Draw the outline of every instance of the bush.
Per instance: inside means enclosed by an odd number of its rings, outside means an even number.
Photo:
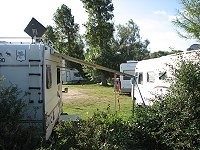
[[[157,148],[162,149],[172,149],[181,150],[185,149],[190,150],[195,150],[200,148],[200,131],[199,133],[200,125],[200,67],[200,63],[195,63],[184,61],[179,64],[179,69],[176,70],[175,75],[175,81],[171,86],[169,93],[163,97],[158,97],[156,98],[153,106],[146,108],[141,108],[136,114],[136,123],[139,127],[144,129],[147,134],[153,136],[157,144]]]
[[[0,149],[4,150],[17,149],[21,150],[22,149],[31,149],[33,145],[34,141],[32,141],[32,129],[25,128],[24,129],[20,123],[20,119],[22,119],[23,115],[23,110],[25,106],[25,104],[22,99],[26,98],[22,95],[23,92],[18,89],[19,88],[13,86],[5,87],[0,86]]]
[[[161,118],[162,126],[160,129],[159,134],[162,135],[162,141],[170,147],[174,149],[184,149],[191,150],[200,148],[200,131],[199,133],[200,125],[200,63],[195,63],[183,61],[180,65],[180,69],[176,70],[175,78],[176,82],[172,85],[171,90],[166,96],[159,104],[159,109],[161,114]]]
[[[125,121],[116,114],[111,114],[108,107],[108,110],[105,112],[96,111],[92,117],[87,120],[79,120],[75,122],[67,121],[69,122],[60,122],[56,127],[54,131],[54,136],[55,144],[50,148],[55,149],[93,149],[100,149],[107,150],[120,149],[126,150],[133,149],[138,150],[155,149],[155,140],[135,124],[135,122],[129,121]]]

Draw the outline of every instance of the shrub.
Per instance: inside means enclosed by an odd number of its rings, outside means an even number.
[[[138,150],[155,149],[155,140],[135,124],[135,122],[129,121],[125,121],[116,114],[110,113],[109,108],[106,112],[96,111],[92,117],[87,120],[79,120],[75,122],[68,121],[66,122],[60,122],[56,127],[54,131],[54,135],[55,143],[52,148],[55,149],[101,149],[106,150],[121,149],[125,150],[132,149]]]
[[[188,61],[183,61],[180,65],[180,69],[176,70],[175,78],[176,82],[172,86],[170,91],[163,100],[159,104],[158,110],[160,110],[161,116],[162,127],[160,129],[159,134],[162,135],[162,141],[170,147],[174,149],[188,149],[186,150],[199,149],[200,147],[200,131],[199,133],[200,125],[200,63],[195,63]]]
[[[20,149],[18,150],[25,149],[31,149],[33,145],[34,142],[32,138],[32,129],[25,128],[24,129],[20,123],[20,119],[22,119],[23,115],[23,110],[25,106],[25,104],[22,99],[26,98],[22,95],[24,93],[21,91],[16,87],[12,86],[12,85],[8,87],[4,87],[0,85],[0,149],[4,150],[15,149]]]
[[[199,133],[200,125],[200,121],[199,123],[200,117],[200,64],[192,62],[186,61],[182,61],[179,65],[179,69],[176,70],[175,75],[175,82],[172,83],[169,93],[163,97],[158,97],[156,98],[153,106],[146,108],[141,108],[136,114],[136,125],[144,130],[148,135],[153,136],[156,141],[158,149],[172,149],[181,150],[185,149],[190,150],[195,150],[200,148],[200,131]]]

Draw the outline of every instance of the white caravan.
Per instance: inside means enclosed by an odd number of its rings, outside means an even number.
[[[121,93],[130,93],[131,95],[131,86],[132,88],[131,81],[131,77],[120,75],[120,87]],[[127,61],[127,63],[124,63],[120,64],[120,72],[127,73],[125,74],[135,75],[135,68],[138,61]]]
[[[136,66],[135,71],[136,80],[137,84],[134,84],[133,88],[134,88],[132,95],[136,100],[136,104],[141,105],[151,105],[152,103],[151,99],[153,99],[156,95],[160,95],[161,96],[167,93],[168,89],[169,89],[170,85],[169,79],[173,79],[172,71],[172,67],[173,67],[177,68],[176,64],[182,60],[198,61],[199,51],[188,51],[186,52],[169,55],[158,58],[151,59],[139,61]]]
[[[78,70],[74,68],[70,69],[68,68],[64,68],[66,69],[62,69],[61,73],[62,75],[62,82],[78,82],[83,80],[83,78],[80,74]]]
[[[23,43],[8,43],[0,43],[0,76],[3,76],[5,79],[2,85],[9,86],[11,82],[12,84],[17,86],[21,90],[27,92],[28,94],[25,101],[26,107],[24,115],[22,122],[27,125],[38,127],[43,135],[48,139],[56,122],[59,118],[62,112],[62,89],[60,69],[59,67],[62,65],[62,59],[56,56],[51,55],[51,51],[54,51],[53,48],[44,44],[36,43],[37,44]]]

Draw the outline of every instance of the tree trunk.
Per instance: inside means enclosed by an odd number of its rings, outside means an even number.
[[[101,81],[103,86],[107,86],[107,81],[105,76],[104,71],[101,71]]]

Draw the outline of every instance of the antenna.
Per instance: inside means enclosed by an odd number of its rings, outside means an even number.
[[[41,37],[42,37],[46,30],[46,28],[39,22],[34,18],[33,17],[27,26],[24,30],[30,37],[31,35],[32,40],[34,39],[36,43]]]

